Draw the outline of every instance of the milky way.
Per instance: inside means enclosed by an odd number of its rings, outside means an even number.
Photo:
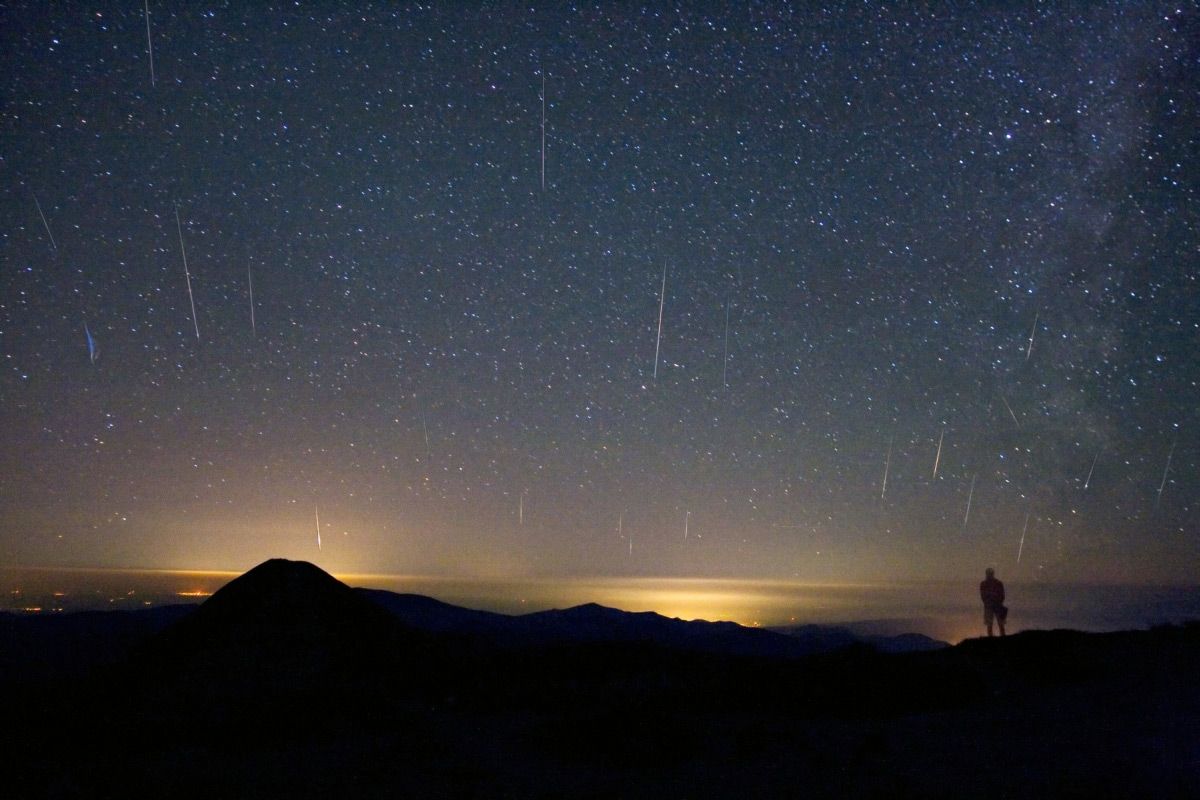
[[[313,559],[329,569],[464,574],[718,575],[832,580],[974,576],[991,563],[1007,578],[1161,580],[1187,577],[1199,554],[1200,312],[1200,15],[1193,4],[1089,4],[1006,13],[840,5],[529,6],[340,8],[150,2],[97,8],[70,3],[10,5],[0,12],[3,99],[0,204],[1,560],[23,564],[243,568],[272,555]],[[308,509],[323,511],[319,553]]]

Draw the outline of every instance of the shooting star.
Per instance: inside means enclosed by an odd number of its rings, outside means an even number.
[[[316,536],[318,548],[320,550],[322,549],[321,536],[321,531],[319,517],[319,510],[317,505],[314,505],[314,511],[316,523]]]
[[[724,348],[723,357],[723,385],[726,390],[728,388],[727,377],[728,350],[730,310],[731,298],[729,298],[726,305],[725,316]]]
[[[546,121],[545,98],[545,74],[543,70],[542,75],[541,108],[541,189],[545,191],[545,168],[546,140],[545,135]]]
[[[1084,490],[1088,489],[1090,484],[1090,480],[1093,474],[1095,465],[1096,465],[1099,456],[1102,452],[1102,450],[1097,452],[1096,456],[1094,458],[1085,481]]]
[[[51,243],[54,255],[57,255],[57,245],[52,233],[46,217],[35,194],[34,197],[34,201]]]
[[[98,349],[88,327],[86,320],[84,323],[85,333],[88,349],[90,363],[94,365],[98,356]]]
[[[685,541],[688,538],[689,524],[691,512],[689,511],[685,511],[685,519],[684,535],[683,537]]]
[[[250,314],[250,319],[252,326],[252,335],[256,336],[255,312],[254,305],[253,287],[251,269],[248,264],[247,273],[249,292]]]
[[[1169,451],[1160,485],[1157,492],[1155,507],[1156,511],[1159,507],[1161,498],[1167,479],[1176,442],[1173,442]]]
[[[1017,561],[1018,565],[1020,563],[1026,532],[1027,531],[1030,514],[1031,513],[1027,512],[1020,540]]]
[[[177,223],[177,227],[181,248],[181,252],[183,264],[185,271],[185,277],[195,331],[197,340],[200,339],[192,289],[186,257],[186,251],[182,234],[182,229],[179,215],[178,204],[175,204],[175,216]]]
[[[153,88],[156,84],[151,33],[148,4],[148,0],[144,0],[144,10],[149,58],[150,72]]]
[[[1035,313],[1035,318],[1028,342],[1027,351],[1025,362],[1029,360],[1031,353],[1037,328],[1037,324],[1040,312]]]
[[[1015,425],[1020,429],[1020,423],[1014,412],[1006,399],[1003,394],[999,394],[1003,404],[1013,420]]]
[[[523,491],[519,497],[519,506],[518,511],[519,521],[519,525],[523,526],[523,520],[524,516],[523,507],[524,492]]]
[[[965,533],[968,523],[973,497],[973,493],[976,481],[977,474],[972,476],[972,478],[969,493],[963,524],[963,532]]]
[[[660,310],[658,318],[658,329],[656,341],[656,347],[653,377],[656,381],[661,339],[663,316],[663,312],[665,304],[665,287],[667,275],[667,269],[665,264],[664,266],[662,284],[660,295]]]
[[[945,428],[943,427],[939,440],[935,461],[933,468],[932,478],[936,481],[940,459],[940,455],[942,451],[942,446],[944,438]]]
[[[890,470],[890,459],[892,452],[894,441],[894,435],[889,441],[889,445],[886,457],[885,458],[885,469],[883,477],[881,493],[880,497],[882,501],[885,497],[889,472]]]
[[[421,411],[421,418],[423,429],[425,443],[427,451],[427,456],[431,459],[431,451],[429,441],[429,437],[425,413],[423,409]]]

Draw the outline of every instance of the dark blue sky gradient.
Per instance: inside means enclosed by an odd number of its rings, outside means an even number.
[[[1193,4],[1118,3],[986,13],[878,5],[490,6],[197,4],[150,2],[154,86],[141,5],[11,4],[0,10],[3,104],[0,119],[0,559],[16,564],[241,568],[278,554],[345,571],[523,574],[703,575],[834,580],[974,576],[987,561],[1013,579],[1162,581],[1190,578],[1199,557],[1200,307],[1200,15]],[[178,205],[197,315],[192,319],[174,213]],[[663,269],[667,274],[657,379],[653,378]],[[545,81],[545,188],[542,179],[542,77]],[[323,546],[316,551],[314,507],[320,507]],[[90,361],[85,323],[99,351]]]

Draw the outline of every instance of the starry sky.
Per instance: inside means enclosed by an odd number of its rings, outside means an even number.
[[[884,3],[574,4],[150,3],[7,3],[0,10],[0,562],[30,565],[243,569],[271,556],[309,559],[330,570],[471,576],[678,576],[841,581],[977,577],[987,563],[1013,581],[1191,581],[1200,559],[1200,12],[1193,3],[1047,4],[990,12]]]

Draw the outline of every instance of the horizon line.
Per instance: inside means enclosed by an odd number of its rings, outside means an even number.
[[[402,579],[418,581],[448,581],[522,583],[595,582],[632,583],[655,582],[725,584],[753,584],[765,586],[797,586],[831,588],[872,588],[910,584],[951,584],[974,581],[974,576],[960,578],[903,578],[890,581],[878,580],[813,580],[767,577],[732,576],[622,575],[607,574],[585,575],[500,575],[333,571],[306,559],[287,559],[271,557],[242,570],[199,568],[29,565],[13,564],[2,566],[0,570],[24,570],[42,572],[140,573],[145,574],[228,576],[237,577],[270,560],[304,561],[344,582],[348,579]],[[1125,586],[1174,588],[1192,585],[1186,581],[1175,582],[1160,580],[1147,581],[1095,579],[1073,579],[1050,581],[1010,578],[1005,581],[1011,585],[1088,586]]]

